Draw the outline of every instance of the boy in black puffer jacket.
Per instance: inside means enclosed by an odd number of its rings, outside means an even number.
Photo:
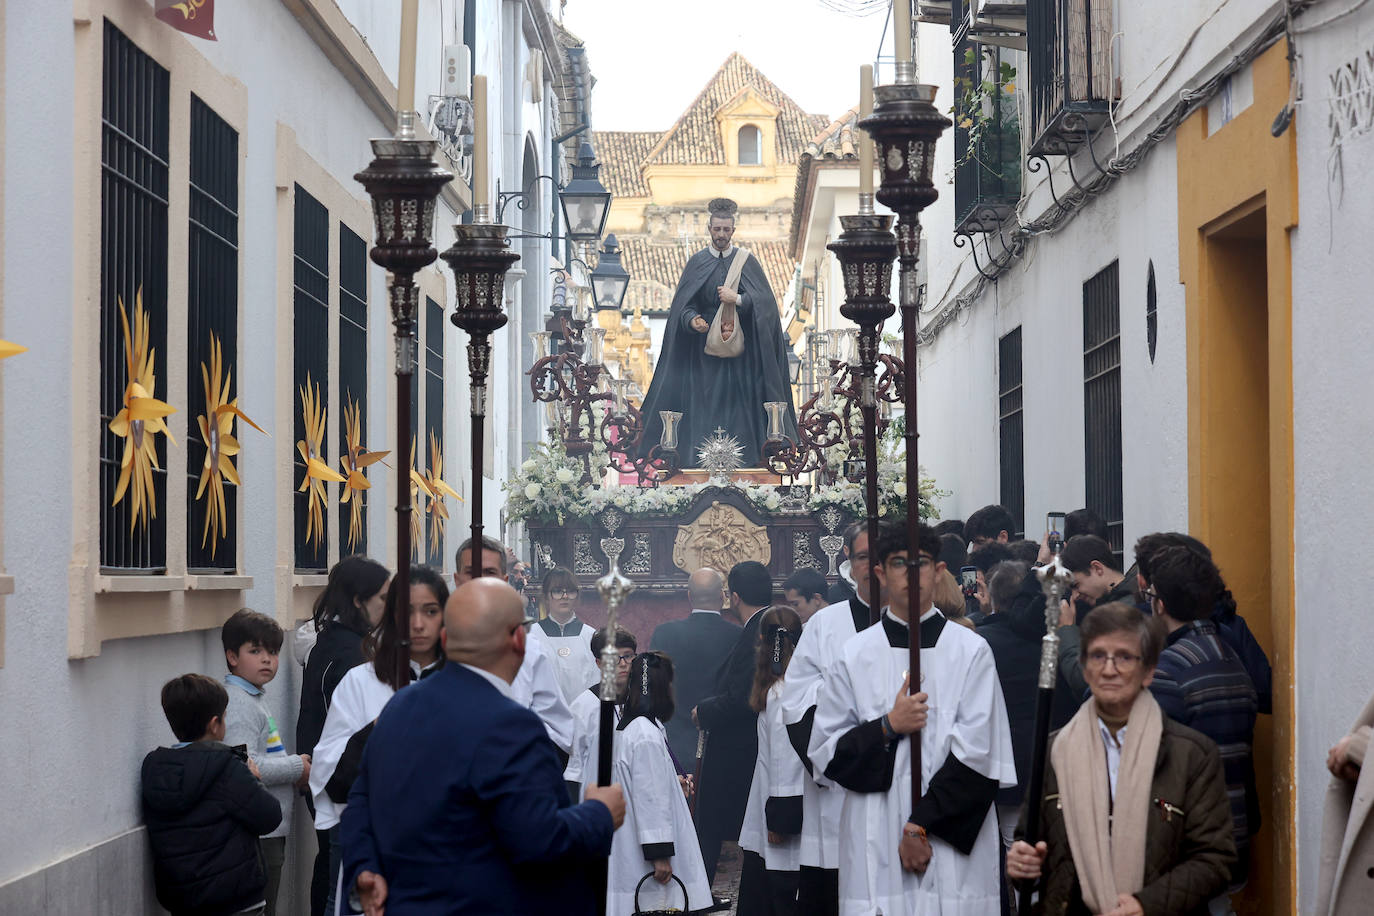
[[[169,681],[162,689],[161,704],[179,743],[169,748],[158,748],[146,756],[142,768],[142,803],[153,859],[158,901],[174,916],[208,916],[260,912],[265,903],[266,876],[257,837],[275,829],[281,821],[281,808],[260,782],[244,750],[223,745],[228,697],[224,686],[204,675],[188,674]]]

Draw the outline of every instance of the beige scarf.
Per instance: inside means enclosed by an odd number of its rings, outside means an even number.
[[[1137,696],[1127,721],[1125,739],[1121,752],[1114,804],[1109,795],[1106,751],[1101,734],[1096,701],[1090,697],[1055,739],[1051,752],[1051,760],[1060,787],[1062,808],[1070,850],[1085,902],[1093,913],[1103,913],[1116,907],[1118,894],[1133,894],[1143,886],[1146,838],[1152,781],[1162,733],[1162,712],[1147,688]]]

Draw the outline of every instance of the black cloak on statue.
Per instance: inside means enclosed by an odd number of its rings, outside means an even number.
[[[787,346],[775,297],[757,258],[751,255],[745,262],[738,285],[737,325],[744,335],[744,352],[736,358],[717,358],[704,353],[707,335],[690,327],[692,319],[699,316],[710,324],[720,306],[717,288],[723,285],[734,247],[723,258],[709,246],[689,258],[674,295],[651,385],[641,407],[645,427],[640,451],[644,454],[659,443],[662,431],[661,410],[681,411],[678,442],[681,467],[697,467],[699,442],[720,427],[741,442],[745,467],[761,467],[761,450],[767,435],[766,401],[781,401],[787,404],[784,432],[796,441],[795,411],[786,358]]]

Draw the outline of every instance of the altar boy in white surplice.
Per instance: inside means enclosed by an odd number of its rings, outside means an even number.
[[[950,626],[932,603],[940,541],[927,526],[921,525],[918,545],[908,545],[905,524],[900,521],[882,531],[873,558],[889,601],[880,622],[847,641],[821,687],[809,750],[815,773],[845,788],[840,835],[840,912],[846,916],[985,916],[999,912],[999,838],[993,804],[997,790],[1017,782],[1006,711],[991,651],[983,639],[966,627]],[[921,693],[908,697],[907,562],[919,562],[920,599]],[[917,732],[922,742],[923,796],[912,806],[910,736]]]

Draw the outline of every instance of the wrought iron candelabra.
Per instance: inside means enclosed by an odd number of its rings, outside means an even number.
[[[831,483],[835,477],[834,466],[827,453],[837,446],[846,445],[848,458],[845,463],[845,475],[856,482],[867,474],[867,460],[857,457],[864,452],[867,439],[862,414],[863,366],[844,357],[834,358],[825,353],[819,357],[823,369],[815,390],[803,404],[798,414],[797,439],[793,440],[783,432],[782,418],[785,405],[782,401],[764,405],[769,415],[768,433],[763,449],[765,466],[779,475],[794,478],[807,473],[817,472],[825,483]],[[890,405],[901,402],[905,366],[901,359],[889,354],[877,354],[873,390],[877,408],[874,422],[875,442],[881,439],[890,425]]]
[[[529,370],[531,393],[535,400],[552,406],[549,426],[550,436],[560,439],[567,454],[580,460],[583,466],[583,484],[593,483],[591,457],[598,444],[604,446],[611,466],[621,473],[635,473],[640,486],[654,486],[679,470],[675,428],[682,415],[663,410],[664,431],[659,444],[640,455],[644,428],[640,411],[628,398],[628,381],[611,378],[603,362],[604,328],[587,329],[583,354],[573,350],[549,353],[550,332],[533,333],[535,362]],[[605,403],[600,419],[594,406]],[[583,336],[582,327],[575,328],[579,337]]]

